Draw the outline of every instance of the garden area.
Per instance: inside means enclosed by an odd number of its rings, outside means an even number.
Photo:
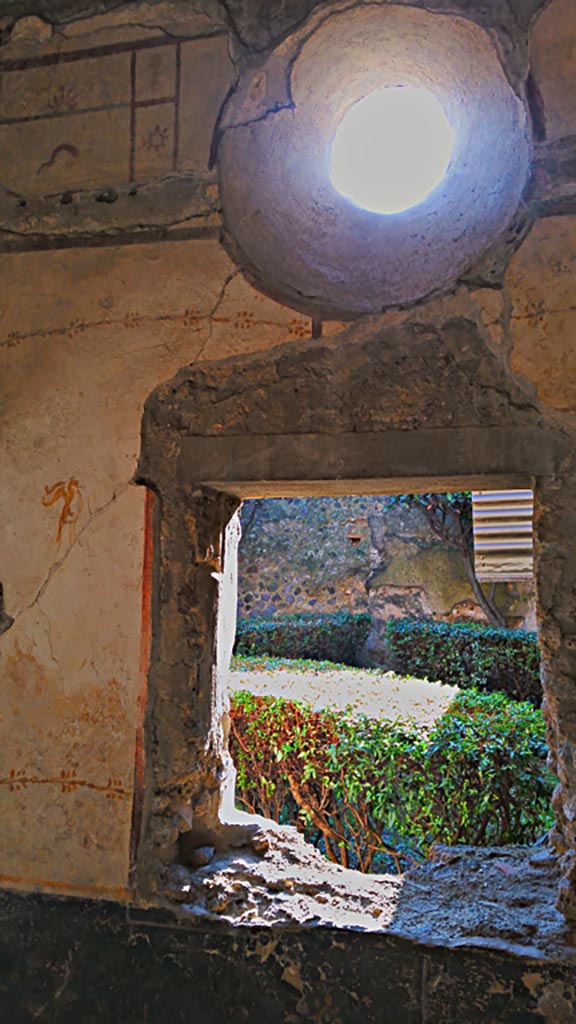
[[[389,669],[361,667],[357,661],[370,625],[369,615],[340,612],[241,621],[230,676],[231,706],[231,751],[237,770],[236,796],[238,808],[294,826],[331,861],[364,872],[400,872],[429,858],[436,844],[482,846],[529,845],[544,837],[553,822],[550,802],[556,780],[546,766],[545,725],[540,707],[539,650],[535,633],[481,626],[406,619],[389,620],[385,629]]]

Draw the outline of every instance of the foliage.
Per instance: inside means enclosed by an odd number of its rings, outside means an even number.
[[[476,845],[496,845],[531,842],[553,822],[550,804],[555,779],[546,767],[547,750],[542,712],[528,704],[509,700],[503,693],[483,694],[470,691],[460,695],[436,724],[427,744],[424,769],[435,781],[430,793],[434,800],[428,810],[437,839],[447,842],[470,842]]]
[[[270,697],[258,697],[243,691],[233,694],[231,713],[231,752],[237,767],[237,800],[243,809],[295,825],[332,861],[364,871],[388,871],[393,862],[399,871],[409,862],[425,856],[433,842],[485,844],[530,843],[551,825],[550,799],[555,781],[545,765],[546,749],[542,713],[525,703],[509,701],[503,694],[481,694],[471,691],[459,695],[431,730],[331,710],[315,711],[303,704]]]
[[[427,620],[397,619],[387,621],[385,628],[386,645],[390,658],[389,666],[398,672],[456,685],[462,688],[476,687],[486,691],[502,690],[510,697],[539,705],[542,697],[540,678],[540,655],[536,633],[493,628],[467,624],[452,624]]]
[[[334,671],[340,668],[350,671],[350,668],[342,663],[335,663],[331,661],[302,658],[293,659],[266,655],[246,655],[236,654],[232,657],[230,667],[232,671],[248,673],[255,671],[262,671],[273,672],[279,669],[287,669],[292,672],[315,673],[329,671]],[[363,673],[370,672],[380,675],[381,669],[368,669],[362,668]]]
[[[348,665],[358,665],[358,654],[368,635],[371,619],[367,613],[354,614],[344,609],[335,613],[305,614],[278,617],[273,619],[246,619],[238,622],[236,637],[235,654],[266,655],[299,659],[327,660]]]
[[[444,539],[453,546],[458,546],[462,535],[470,545],[473,531],[472,496],[470,491],[437,493],[431,492],[390,496],[388,500],[388,507],[395,506],[402,506],[409,509],[418,508],[427,514],[427,518],[435,534]]]

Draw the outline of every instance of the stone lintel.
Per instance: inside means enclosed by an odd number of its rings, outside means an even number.
[[[179,483],[207,485],[246,497],[298,494],[384,493],[437,489],[490,489],[501,486],[521,488],[531,486],[532,477],[554,474],[557,458],[553,445],[542,443],[543,433],[537,428],[492,427],[472,428],[417,431],[387,431],[375,433],[251,435],[216,437],[185,436],[182,441],[177,470]]]

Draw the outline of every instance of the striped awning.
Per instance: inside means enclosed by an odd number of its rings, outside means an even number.
[[[533,494],[531,490],[514,490],[510,491],[490,491],[472,492],[473,508],[473,531],[476,574],[479,580],[496,581],[531,579],[533,575]]]

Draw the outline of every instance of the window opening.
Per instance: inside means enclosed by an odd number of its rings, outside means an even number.
[[[263,499],[244,502],[241,511],[243,534],[239,554],[238,626],[229,682],[231,694],[231,753],[236,766],[236,806],[294,826],[331,861],[366,872],[401,871],[429,855],[434,842],[480,845],[531,844],[551,826],[550,798],[555,781],[547,768],[543,721],[540,709],[539,658],[530,581],[492,580],[491,599],[502,612],[504,628],[495,628],[478,602],[466,566],[473,565],[471,492],[459,494]],[[459,549],[461,526],[470,549],[468,563]]]
[[[362,208],[375,213],[388,215],[401,213],[422,203],[438,185],[446,174],[454,147],[455,133],[438,99],[428,90],[413,86],[396,86],[377,90],[357,101],[346,111],[336,130],[331,149],[330,179],[338,192]]]

